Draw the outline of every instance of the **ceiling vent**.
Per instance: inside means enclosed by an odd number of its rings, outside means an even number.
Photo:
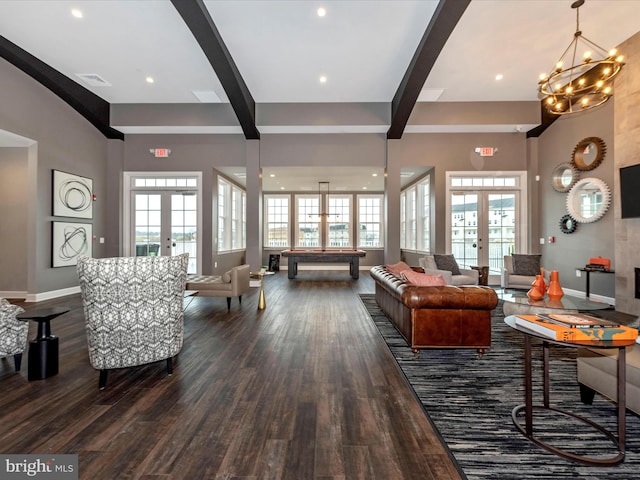
[[[100,87],[105,87],[112,85],[97,74],[75,74],[80,78],[86,83],[91,86]]]

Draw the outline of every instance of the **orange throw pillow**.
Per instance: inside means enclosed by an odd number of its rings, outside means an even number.
[[[435,275],[420,273],[411,270],[407,270],[402,272],[402,276],[410,283],[417,286],[445,286],[446,282],[442,274]]]
[[[399,277],[400,277],[403,271],[411,269],[409,265],[408,265],[404,262],[401,261],[397,263],[390,265],[386,265],[386,269],[391,273]]]

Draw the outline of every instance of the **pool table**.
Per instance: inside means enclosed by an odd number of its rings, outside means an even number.
[[[352,279],[359,279],[359,258],[365,256],[366,252],[362,250],[346,249],[329,249],[325,250],[319,249],[294,249],[281,252],[282,256],[288,258],[288,278],[293,280],[296,276],[298,263],[349,263],[350,267],[349,269]]]

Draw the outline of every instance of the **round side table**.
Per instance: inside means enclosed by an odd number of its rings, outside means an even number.
[[[60,307],[53,307],[51,308],[40,308],[27,311],[17,316],[20,319],[28,319],[38,322],[38,329],[36,337],[29,341],[28,364],[28,381],[44,379],[57,374],[59,369],[58,354],[59,338],[51,333],[50,321],[59,316],[69,311],[69,309]]]

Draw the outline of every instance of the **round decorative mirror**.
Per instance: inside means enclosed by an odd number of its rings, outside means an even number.
[[[606,146],[602,139],[595,137],[587,137],[578,143],[573,151],[571,163],[580,171],[589,171],[595,169],[603,161],[606,151]]]
[[[609,188],[605,182],[596,178],[586,178],[578,181],[571,189],[567,196],[567,209],[571,217],[579,223],[589,223],[594,222],[602,218],[610,206],[611,198],[611,193]]]
[[[555,190],[559,192],[568,192],[577,181],[579,177],[579,171],[570,163],[563,163],[556,166],[552,173],[552,185]]]
[[[574,233],[577,227],[577,223],[570,215],[566,214],[566,215],[562,216],[559,223],[562,233],[569,234]]]

